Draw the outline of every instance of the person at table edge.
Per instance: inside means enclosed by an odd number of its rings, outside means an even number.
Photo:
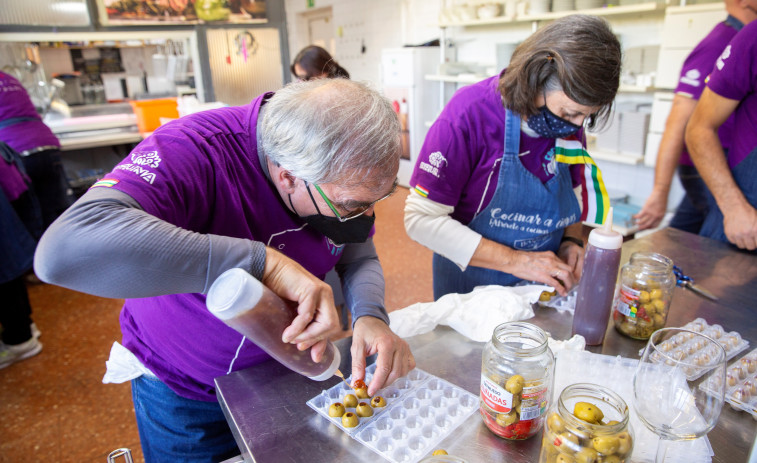
[[[133,371],[120,371],[122,377],[133,374],[132,389],[142,447],[148,461],[217,461],[239,453],[215,395],[214,378],[255,365],[271,357],[211,314],[205,306],[205,295],[216,278],[229,268],[242,267],[282,297],[298,303],[298,315],[282,336],[302,350],[311,347],[313,360],[320,361],[328,337],[341,329],[330,286],[319,279],[335,266],[341,277],[344,293],[353,315],[352,380],[365,378],[366,357],[377,353],[377,368],[368,386],[370,395],[416,366],[408,345],[389,329],[384,297],[384,278],[372,240],[375,203],[394,192],[400,156],[399,124],[390,102],[367,86],[344,79],[319,79],[290,85],[273,93],[262,94],[249,104],[193,114],[160,127],[58,219],[42,237],[34,261],[41,280],[99,296],[126,299],[120,318],[124,345],[136,357]]]
[[[468,293],[476,286],[490,284],[511,285],[522,279],[551,285],[563,296],[580,277],[583,263],[581,219],[602,223],[609,204],[600,173],[585,150],[584,124],[590,127],[607,120],[619,85],[621,54],[619,42],[603,19],[585,15],[570,15],[538,30],[517,47],[507,68],[498,75],[458,90],[428,132],[410,181],[413,188],[405,206],[405,226],[410,237],[433,250],[433,282],[435,299],[447,293]],[[573,190],[580,184],[582,188],[583,212]]]

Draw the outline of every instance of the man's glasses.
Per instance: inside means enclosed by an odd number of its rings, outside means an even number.
[[[313,184],[315,188],[341,223],[358,217],[364,214],[379,202],[391,196],[396,190],[398,183],[396,178],[390,192],[386,195],[366,205],[358,207],[347,214],[343,216],[339,213],[333,204],[317,184]],[[311,193],[311,199],[318,210],[317,206]],[[309,192],[309,185],[305,182]]]

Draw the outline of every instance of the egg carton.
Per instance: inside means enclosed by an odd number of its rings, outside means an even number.
[[[707,347],[702,340],[698,340],[689,333],[679,333],[661,343],[658,348],[676,360],[682,360],[702,366],[707,365],[716,354],[713,350],[717,347],[711,346]],[[726,332],[719,324],[710,325],[702,318],[698,318],[681,327],[686,329],[706,335],[719,342],[726,352],[726,361],[730,360],[748,347],[749,343],[745,340],[736,331]],[[684,371],[691,382],[702,376],[711,369],[705,369],[690,367]],[[644,352],[641,348],[639,356]]]
[[[341,382],[307,401],[307,405],[356,440],[391,462],[416,462],[433,450],[436,445],[471,415],[480,409],[478,396],[435,376],[417,368],[374,395],[383,397],[388,404],[384,407],[373,408],[374,415],[370,417],[360,417],[357,427],[347,428],[342,425],[341,418],[328,416],[329,406],[335,402],[343,402],[343,396],[354,392],[347,384]],[[369,384],[377,366],[373,364],[366,369],[365,383]],[[349,412],[355,412],[354,408],[345,408]],[[346,380],[351,384],[351,377]]]
[[[725,401],[731,405],[735,410],[742,410],[750,413],[755,420],[757,420],[757,349],[755,349],[740,358],[728,367],[726,371]],[[700,387],[703,391],[712,392],[719,391],[719,378],[710,378],[709,380],[701,384]]]

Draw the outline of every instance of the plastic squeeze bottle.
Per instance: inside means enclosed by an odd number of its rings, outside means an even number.
[[[597,345],[602,344],[611,311],[619,268],[623,238],[621,234],[612,230],[613,209],[610,208],[604,225],[591,231],[589,235],[581,279],[578,287],[572,331],[573,335],[580,334],[585,338],[587,345]]]
[[[291,323],[296,315],[296,310],[272,291],[241,268],[235,268],[226,271],[217,278],[210,288],[206,300],[206,305],[210,312],[257,345],[279,362],[290,369],[311,379],[318,381],[326,380],[337,373],[341,358],[339,351],[329,342],[320,363],[312,361],[310,349],[299,351],[295,344],[282,342],[282,333]]]

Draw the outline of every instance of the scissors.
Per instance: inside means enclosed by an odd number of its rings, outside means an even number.
[[[673,265],[673,271],[676,277],[678,286],[688,289],[701,296],[713,301],[717,301],[720,299],[707,290],[695,284],[692,278],[684,274],[680,267]]]

